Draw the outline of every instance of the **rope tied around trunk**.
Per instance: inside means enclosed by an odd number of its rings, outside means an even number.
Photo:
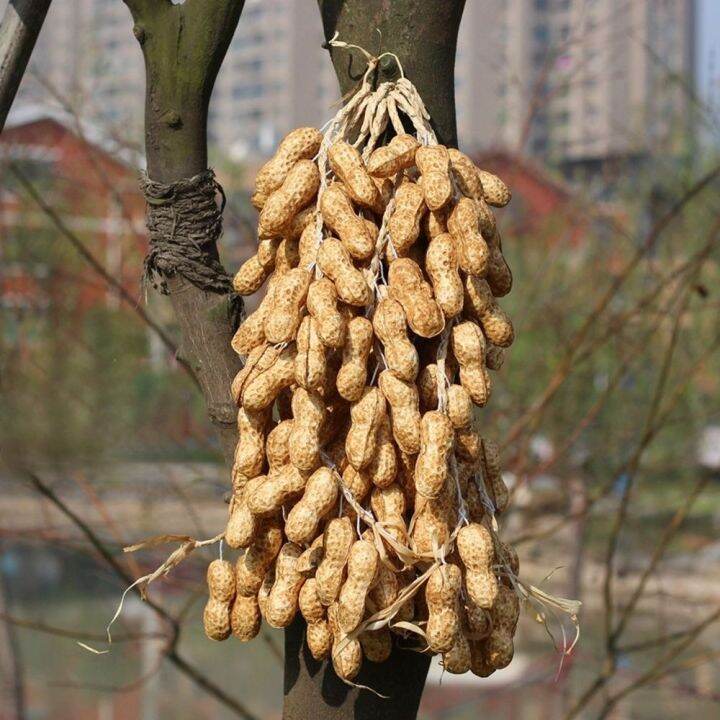
[[[220,262],[216,244],[222,234],[222,215],[226,202],[225,194],[212,169],[207,169],[202,173],[170,183],[162,183],[151,179],[144,173],[141,178],[140,185],[146,201],[146,221],[148,232],[149,249],[144,261],[143,281],[165,295],[169,294],[166,278],[176,275],[180,275],[201,290],[228,296],[228,313],[234,328],[241,321],[242,301],[233,290],[232,279]],[[221,202],[216,202],[219,194]]]

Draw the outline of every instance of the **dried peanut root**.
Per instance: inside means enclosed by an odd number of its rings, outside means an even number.
[[[351,121],[334,125],[325,137],[311,127],[292,130],[258,174],[253,202],[260,211],[257,252],[238,270],[234,288],[246,295],[268,283],[265,299],[238,329],[232,347],[247,358],[231,389],[239,409],[232,498],[225,538],[229,548],[244,550],[235,566],[215,560],[208,573],[210,596],[205,613],[206,632],[214,639],[255,637],[263,618],[271,627],[287,627],[299,610],[307,624],[307,647],[315,659],[329,659],[340,677],[352,683],[364,660],[383,663],[391,654],[395,635],[416,636],[418,650],[441,654],[447,672],[487,675],[511,662],[518,611],[516,553],[498,539],[494,515],[505,511],[509,497],[502,476],[498,446],[477,431],[477,409],[487,404],[492,390],[491,372],[499,369],[514,338],[513,325],[496,300],[509,292],[512,281],[491,207],[502,207],[511,199],[507,185],[459,151],[435,143],[431,131],[399,132],[389,109],[368,90],[367,113],[358,120],[359,142],[349,143]],[[386,144],[378,143],[388,122],[398,132]],[[393,112],[407,107],[397,95]]]

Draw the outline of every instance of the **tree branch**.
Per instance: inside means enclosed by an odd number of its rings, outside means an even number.
[[[51,0],[10,0],[0,26],[0,133],[3,128],[46,16]]]

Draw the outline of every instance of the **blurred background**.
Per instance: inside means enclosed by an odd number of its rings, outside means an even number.
[[[580,640],[570,656],[560,652],[576,631],[566,618],[548,616],[551,636],[530,607],[521,619],[515,661],[488,679],[448,676],[433,664],[420,713],[422,720],[590,718],[696,720],[720,716],[720,354],[718,235],[720,231],[720,3],[715,0],[467,0],[455,67],[460,147],[511,185],[515,197],[498,216],[516,287],[503,304],[515,321],[517,337],[482,416],[483,433],[501,442],[513,509],[502,520],[503,537],[518,546],[524,580],[557,595],[583,600]],[[128,11],[120,0],[66,0],[53,4],[0,143],[0,719],[100,720],[281,717],[282,634],[267,630],[251,644],[213,644],[201,634],[205,558],[200,551],[149,591],[161,614],[129,594],[110,647],[104,631],[129,580],[153,570],[168,553],[164,546],[124,556],[121,547],[164,532],[210,538],[223,528],[228,479],[198,391],[175,359],[178,334],[167,300],[139,284],[146,241],[138,172],[142,165],[144,69]],[[256,215],[248,200],[254,172],[286,132],[299,125],[323,125],[339,96],[313,0],[248,0],[211,100],[211,160],[228,195],[221,254],[230,272],[253,252]],[[198,686],[198,670],[243,704],[244,716]]]

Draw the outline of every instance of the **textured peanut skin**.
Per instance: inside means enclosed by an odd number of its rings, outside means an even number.
[[[275,262],[275,257],[280,240],[276,239],[260,240],[257,253],[249,258],[240,268],[233,279],[233,288],[239,294],[245,296],[253,294],[260,288],[274,268]]]
[[[308,624],[318,623],[324,620],[326,616],[326,612],[325,608],[320,602],[317,592],[317,581],[313,578],[307,578],[303,584],[299,594],[298,603],[300,611],[303,617]]]
[[[450,179],[450,161],[448,151],[444,146],[423,146],[417,149],[415,156],[415,163],[421,174],[418,183],[423,191],[426,205],[431,210],[438,210],[447,204],[452,197],[452,185]]]
[[[225,640],[230,634],[230,607],[235,595],[235,578],[232,564],[226,561],[214,560],[209,564],[207,572],[207,582],[209,594],[209,598],[204,610],[203,617],[205,632],[208,638],[215,640]]]
[[[323,552],[323,544],[324,536],[321,534],[315,538],[311,544],[301,555],[298,559],[297,570],[306,578],[314,577],[317,568],[322,560]]]
[[[428,608],[429,614],[426,630],[428,645],[433,652],[446,653],[452,649],[460,632],[460,621],[458,611],[458,599],[461,587],[461,572],[458,566],[450,563],[438,567],[429,577],[425,590],[425,596]]]
[[[285,464],[289,463],[289,439],[292,428],[292,420],[283,420],[272,429],[268,435],[265,444],[265,452],[269,466],[271,470],[278,468]]]
[[[418,185],[410,181],[404,181],[397,190],[395,194],[395,208],[387,224],[390,243],[398,256],[405,256],[417,240],[420,234],[422,220],[427,211],[422,190]]]
[[[505,183],[498,177],[489,171],[478,169],[478,176],[482,185],[484,197],[488,204],[497,207],[504,207],[511,201],[511,192]]]
[[[255,182],[255,191],[251,199],[252,203],[256,208],[261,209],[270,194],[281,186],[288,173],[298,160],[313,158],[318,152],[322,139],[322,135],[317,129],[309,127],[302,127],[293,130],[282,140],[275,154],[260,170],[257,174]]]
[[[449,159],[453,176],[460,192],[466,197],[478,200],[483,197],[483,187],[479,177],[477,169],[472,160],[466,155],[460,151],[454,148],[448,148]]]
[[[303,496],[299,502],[294,506],[288,515],[285,524],[285,533],[290,541],[301,544],[308,543],[314,538],[321,520],[335,505],[338,494],[337,484],[331,470],[325,467],[321,467],[308,479]]]
[[[468,598],[479,607],[485,609],[491,608],[498,594],[498,584],[492,569],[494,558],[494,553],[491,535],[485,526],[477,523],[471,523],[460,530],[457,537],[457,549],[465,568],[465,584]]]
[[[404,382],[395,377],[388,369],[380,373],[378,380],[378,386],[390,406],[390,412],[394,439],[401,450],[410,454],[417,454],[420,449],[420,432],[421,418],[419,410],[419,400],[417,388],[414,384]]]
[[[392,651],[392,639],[389,629],[386,627],[376,631],[366,631],[360,634],[358,638],[362,648],[364,658],[371,662],[378,663],[383,663],[389,658]]]
[[[274,297],[274,307],[265,319],[264,330],[267,340],[272,343],[279,343],[288,342],[294,339],[301,320],[301,310],[304,304],[311,279],[311,273],[305,268],[294,268],[281,277],[277,285]]]
[[[235,568],[235,577],[236,591],[239,596],[256,596],[261,586],[266,573],[274,561],[283,543],[283,537],[282,530],[277,520],[273,518],[261,524],[259,530],[244,555],[238,558]]]
[[[243,321],[233,337],[231,344],[234,351],[240,355],[249,355],[254,349],[263,345],[266,340],[264,332],[264,322],[274,301],[274,293],[277,280],[274,276],[269,279],[266,293],[258,308]]]
[[[469,314],[481,324],[484,334],[492,344],[502,348],[510,347],[514,339],[514,331],[512,323],[506,313],[499,307],[494,298],[487,282],[481,278],[468,276],[465,281],[465,306]]]
[[[418,389],[421,405],[425,409],[436,409],[438,406],[437,383],[437,375],[438,369],[436,363],[427,363],[422,369],[418,378]],[[446,376],[449,382],[453,376],[448,362],[446,362]]]
[[[481,439],[479,433],[470,426],[459,428],[455,431],[455,447],[457,458],[462,461],[472,463],[477,465],[481,457]]]
[[[352,523],[348,517],[335,518],[329,522],[324,534],[324,540],[323,545],[324,555],[315,575],[318,596],[323,606],[330,606],[337,598],[344,579],[345,568],[350,550],[355,537],[355,531]]]
[[[315,660],[320,661],[326,659],[330,656],[332,645],[332,635],[328,623],[325,619],[317,623],[308,624],[306,632],[306,642],[311,654]]]
[[[372,348],[373,334],[373,324],[365,317],[355,317],[348,323],[346,341],[343,351],[342,365],[338,373],[336,383],[338,391],[341,397],[350,402],[354,402],[360,399],[367,380],[367,362]]]
[[[432,288],[425,280],[421,269],[411,258],[399,258],[390,264],[389,277],[389,287],[390,297],[398,301],[402,306],[406,316],[408,324],[413,331],[422,337],[429,338],[439,334],[444,327],[444,319],[442,311],[433,296]]]
[[[320,339],[326,346],[335,349],[342,348],[345,343],[347,324],[347,320],[337,308],[338,296],[334,283],[329,278],[323,277],[312,282],[308,290],[306,303],[308,311],[317,324],[317,332]]]
[[[452,350],[460,366],[460,378],[462,386],[466,389],[475,404],[483,407],[487,402],[490,391],[490,378],[484,363],[485,349],[485,342],[482,331],[475,323],[467,321],[454,326],[452,332]]]
[[[295,466],[288,464],[270,472],[248,494],[247,502],[249,510],[253,515],[261,517],[273,514],[288,500],[303,492],[306,482],[306,478]]]
[[[519,601],[517,595],[510,589],[501,585],[493,607],[490,612],[493,627],[490,635],[485,643],[484,654],[486,661],[490,666],[496,669],[501,669],[507,666],[511,661],[514,653],[513,642],[513,636],[519,616]]]
[[[401,544],[407,544],[407,529],[404,517],[406,502],[402,489],[398,483],[393,483],[385,487],[375,487],[372,492],[370,501],[372,510],[377,520],[383,523],[383,527]]]
[[[412,166],[415,161],[415,153],[420,143],[410,134],[401,134],[393,137],[387,145],[375,149],[370,156],[367,163],[367,169],[370,175],[380,178],[389,178]]]
[[[357,676],[361,668],[363,656],[360,642],[356,639],[349,640],[346,634],[341,630],[337,619],[338,611],[337,603],[333,603],[328,609],[328,622],[333,636],[332,655],[333,668],[338,676],[343,680],[350,681]]]
[[[454,441],[454,430],[448,417],[443,413],[436,411],[429,411],[422,417],[420,450],[415,468],[415,484],[417,493],[425,497],[433,499],[439,497],[446,483],[449,471],[448,464]]]
[[[363,617],[367,595],[378,571],[379,561],[378,553],[374,545],[366,540],[357,540],[350,549],[347,566],[347,576],[339,594],[337,619],[341,630],[347,633],[352,632],[360,623]]]
[[[326,238],[320,246],[317,256],[317,262],[322,272],[334,282],[338,297],[344,302],[353,306],[366,306],[372,302],[372,294],[370,288],[361,272],[353,265],[349,254],[340,241],[333,238]]]
[[[323,401],[317,394],[299,388],[294,391],[292,402],[293,418],[293,425],[289,439],[289,453],[291,463],[302,472],[309,473],[315,470],[320,463],[321,437],[322,428],[326,415],[325,405]]]
[[[291,223],[295,215],[311,203],[317,192],[320,182],[318,167],[311,160],[301,159],[294,164],[280,187],[271,193],[265,202],[261,211],[258,223],[258,234],[262,237],[269,237],[282,234],[284,229]]]
[[[430,211],[424,217],[422,223],[422,231],[427,239],[431,240],[439,235],[448,232],[447,226],[447,222],[450,206],[434,211]]]
[[[298,266],[300,257],[298,245],[297,241],[284,238],[279,244],[275,259],[274,276],[279,278],[285,275],[291,270]]]
[[[455,643],[449,652],[443,654],[443,658],[442,663],[445,671],[454,674],[463,674],[469,671],[471,666],[471,659],[470,646],[466,637],[461,632],[457,635]]]
[[[482,439],[482,457],[481,459],[485,484],[497,511],[501,513],[506,510],[509,502],[509,493],[502,476],[499,449],[496,443],[486,439]]]
[[[383,394],[376,388],[366,388],[361,398],[352,405],[351,412],[351,424],[347,434],[345,448],[348,461],[356,470],[361,470],[369,464],[375,454],[377,446],[377,435],[386,412],[386,403]]]
[[[458,260],[460,268],[466,273],[483,277],[487,271],[489,259],[489,252],[487,244],[479,229],[479,212],[477,203],[469,198],[461,198],[451,212],[448,218],[448,229],[456,243],[458,251]]]
[[[507,295],[512,289],[513,278],[512,273],[504,257],[502,250],[502,242],[498,230],[487,236],[487,243],[489,250],[489,259],[486,279],[494,297],[501,297]]]
[[[250,478],[255,477],[262,473],[264,462],[265,429],[268,415],[266,411],[250,412],[241,407],[238,413],[238,425],[239,437],[234,456],[234,463],[233,474],[238,473]]]
[[[321,393],[324,386],[327,370],[327,354],[326,347],[321,341],[318,333],[317,324],[312,316],[305,316],[300,324],[296,338],[295,380],[299,386],[307,390]]]
[[[292,543],[287,543],[280,549],[275,566],[275,580],[268,596],[266,610],[264,614],[267,621],[272,627],[279,628],[287,627],[292,621],[297,610],[299,593],[305,579],[297,570],[297,561],[302,551],[300,547]]]
[[[465,428],[471,425],[473,418],[473,406],[472,399],[465,388],[457,384],[452,384],[447,390],[447,414],[452,424],[455,429]]]
[[[221,641],[227,639],[231,633],[230,620],[230,608],[228,604],[210,597],[205,606],[203,614],[203,621],[205,633],[208,638],[212,640]]]
[[[259,632],[261,624],[261,615],[257,597],[256,595],[246,596],[238,595],[233,602],[230,617],[230,624],[232,635],[239,640],[246,643],[256,637]]]
[[[429,243],[425,260],[425,267],[432,284],[436,302],[442,310],[446,318],[450,319],[458,315],[463,310],[464,294],[463,284],[458,271],[459,266],[455,240],[448,234],[440,234]]]
[[[401,304],[390,298],[384,298],[377,304],[373,318],[373,328],[376,336],[383,344],[384,354],[388,369],[399,379],[410,382],[415,380],[419,369],[419,357],[415,347],[408,338],[405,314]]]
[[[456,524],[456,514],[454,504],[455,486],[450,477],[439,497],[435,499],[429,499],[417,494],[414,502],[416,519],[412,534],[412,539],[415,550],[419,553],[429,553],[433,551],[434,545],[441,546],[449,539],[451,530]]]
[[[257,528],[256,519],[251,512],[248,505],[248,499],[265,480],[265,475],[250,479],[241,489],[235,491],[231,506],[232,510],[226,527],[225,540],[231,548],[247,547],[253,541]]]
[[[257,348],[258,352],[255,356],[251,353],[245,366],[238,374],[233,382],[232,392],[237,401],[249,412],[256,412],[269,407],[283,389],[291,385],[294,381],[295,349],[293,345],[282,349],[266,346]]]
[[[345,141],[340,141],[333,144],[328,150],[328,159],[331,169],[343,184],[349,196],[357,204],[377,212],[381,212],[381,199],[379,193],[368,172],[358,150]]]
[[[345,190],[335,183],[327,187],[320,200],[320,209],[326,226],[335,232],[348,253],[354,258],[365,259],[372,255],[375,245],[371,231],[361,218],[356,214]],[[370,181],[373,188],[377,194],[374,184]]]
[[[394,480],[397,472],[397,459],[389,417],[385,415],[382,420],[376,436],[376,451],[367,468],[367,473],[374,485],[381,488],[389,486]]]

